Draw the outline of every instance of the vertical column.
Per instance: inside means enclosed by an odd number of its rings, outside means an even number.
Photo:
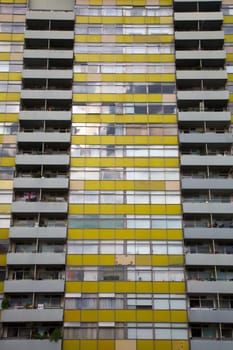
[[[76,5],[75,46],[71,159],[66,285],[64,346],[65,350],[76,348],[98,350],[105,348],[113,350],[138,349],[188,349],[188,340],[183,258],[183,245],[179,180],[179,165],[175,89],[175,76],[172,3],[162,2],[156,7],[145,1],[109,1],[98,2],[77,0]]]

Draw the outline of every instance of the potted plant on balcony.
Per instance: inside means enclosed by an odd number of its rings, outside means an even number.
[[[61,329],[57,327],[52,331],[52,332],[50,336],[50,341],[54,341],[57,342],[61,337]]]
[[[8,298],[6,297],[4,298],[3,299],[1,305],[2,309],[8,309],[9,305],[10,307],[10,302]]]

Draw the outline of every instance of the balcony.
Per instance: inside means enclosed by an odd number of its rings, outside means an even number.
[[[198,144],[208,143],[213,144],[231,144],[233,140],[232,135],[232,134],[227,132],[223,133],[212,133],[207,131],[207,132],[200,133],[196,133],[192,132],[186,133],[180,132],[179,137],[180,143],[185,143],[189,144],[193,143]]]
[[[232,294],[233,282],[228,280],[227,282],[225,281],[220,280],[216,281],[212,281],[188,280],[187,283],[187,292],[190,293],[198,293],[196,294],[204,293],[202,294],[209,293],[223,293]]]
[[[24,252],[26,253],[8,253],[7,256],[7,264],[10,265],[60,265],[64,265],[65,263],[65,253],[28,253]],[[46,275],[42,278],[45,279]]]
[[[200,230],[200,227],[185,227],[184,230],[184,238],[187,239],[199,240],[212,239],[216,239],[231,240],[233,236],[233,228],[223,228],[213,227],[208,228],[202,227]]]
[[[231,203],[223,203],[219,202],[213,203],[214,202],[205,203],[197,202],[199,203],[195,203],[191,202],[193,203],[183,203],[183,211],[184,213],[188,213],[197,214],[195,213],[204,214],[208,213],[217,214],[231,214],[233,211],[233,204]]]
[[[2,322],[9,322],[7,323],[16,322],[62,322],[63,320],[63,309],[10,309],[6,310],[3,310],[2,313],[2,319],[1,317]]]
[[[181,166],[229,166],[231,167],[233,163],[233,159],[232,155],[220,155],[222,154],[216,155],[194,155],[188,154],[190,155],[181,155]]]
[[[185,260],[186,266],[233,266],[233,263],[232,254],[195,254],[187,253],[185,257]]]
[[[9,234],[9,238],[13,239],[20,238],[20,239],[25,238],[23,239],[34,238],[42,239],[46,238],[61,239],[65,239],[66,237],[66,227],[10,227]]]
[[[40,132],[34,131],[36,132],[19,132],[17,136],[17,141],[26,143],[27,142],[33,143],[37,142],[38,143],[44,142],[53,143],[51,142],[60,143],[69,143],[70,141],[70,132]]]
[[[190,124],[195,121],[202,121],[200,122],[209,121],[217,121],[221,120],[221,122],[230,122],[231,118],[231,116],[230,112],[224,111],[198,111],[193,111],[192,110],[188,111],[178,112],[178,120],[181,122],[190,122]]]
[[[40,68],[42,69],[27,69],[25,68],[22,73],[22,78],[25,79],[25,78],[30,79],[42,79],[40,78],[49,79],[73,79],[73,73],[72,69],[58,69],[54,70],[46,69]]]
[[[214,350],[232,350],[232,340],[220,340],[198,339],[191,339],[190,343],[191,345],[191,350],[205,350],[209,349]]]
[[[17,155],[16,156],[16,165],[58,165],[56,166],[63,165],[69,165],[69,160],[70,162],[69,155],[43,155],[23,155],[19,154]]]
[[[50,202],[13,202],[12,205],[12,213],[67,213],[68,208],[68,204],[65,202],[61,202],[57,200],[58,201]]]
[[[220,176],[215,178],[199,179],[192,176],[185,178],[182,179],[182,189],[223,189],[223,190],[227,189],[231,190],[233,187],[233,180],[231,176],[226,174],[226,176]]]
[[[71,121],[71,111],[49,111],[43,110],[31,111],[23,110],[25,111],[20,111],[19,116],[19,120],[22,121],[33,121],[37,120],[51,121],[57,120],[58,121]]]
[[[68,190],[69,182],[67,178],[61,178],[63,177],[62,173],[60,179],[58,174],[55,178],[37,178],[29,177],[15,178],[14,181],[14,189],[19,189],[26,190],[27,188],[34,189],[64,189]]]
[[[218,310],[210,309],[206,310],[201,309],[199,310],[195,310],[189,309],[188,312],[188,316],[189,322],[209,323],[213,323],[213,319],[215,323],[219,322],[220,323],[232,323],[233,311],[233,310]]]
[[[43,347],[43,350],[61,350],[62,348],[62,344],[60,339],[58,342],[51,342],[50,340],[46,339],[38,339],[40,340],[32,339],[26,339],[18,338],[20,339],[15,338],[17,339],[1,339],[1,350],[41,350]]]
[[[72,29],[72,31],[66,30],[41,30],[39,26],[38,30],[33,30],[27,29],[24,34],[26,40],[29,39],[34,39],[39,40],[37,39],[45,40],[43,39],[56,40],[72,40],[74,37],[74,33]]]
[[[63,279],[52,279],[34,280],[30,279],[12,280],[5,280],[4,285],[4,293],[15,293],[16,290],[19,293],[30,293],[28,292],[35,293],[63,293],[64,291],[64,287],[65,283]]]

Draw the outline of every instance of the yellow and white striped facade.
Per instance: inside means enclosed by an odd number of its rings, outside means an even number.
[[[38,350],[42,346],[46,350],[195,350],[200,346],[191,341],[194,337],[195,317],[188,313],[194,293],[187,283],[190,270],[195,268],[185,258],[186,248],[195,237],[184,230],[183,220],[199,220],[200,215],[182,205],[182,185],[182,171],[187,171],[183,163],[179,131],[186,125],[179,113],[183,107],[177,86],[178,69],[174,17],[175,5],[180,1],[162,0],[85,0],[48,2],[36,0],[0,0],[0,129],[0,163],[0,297],[9,303],[7,309],[2,307],[0,318],[0,349],[11,349]],[[233,6],[230,1],[223,1],[224,28],[232,26]],[[226,66],[231,66],[232,56],[231,50],[232,34],[225,33]],[[220,314],[213,322],[231,323]],[[55,330],[59,331],[58,341],[50,342]],[[229,68],[228,81],[230,92],[233,71]],[[230,220],[229,208],[225,208],[226,220]],[[231,160],[219,166],[229,168]],[[17,277],[20,267],[25,277]],[[221,343],[220,349],[229,350],[228,346]],[[229,107],[232,101],[233,88],[229,96]],[[28,194],[36,197],[35,201],[28,200]],[[196,188],[198,195],[205,188]],[[22,254],[22,244],[27,246]],[[200,293],[207,296],[204,288]],[[216,295],[222,293],[216,289]],[[204,315],[203,322],[208,323]],[[213,350],[218,349],[214,343]]]

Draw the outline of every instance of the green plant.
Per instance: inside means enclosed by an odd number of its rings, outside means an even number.
[[[11,305],[10,304],[9,300],[6,296],[2,301],[1,305],[2,309],[9,309],[7,308]]]
[[[50,341],[54,341],[57,342],[61,337],[61,329],[57,327],[52,331],[52,332],[50,336]]]

